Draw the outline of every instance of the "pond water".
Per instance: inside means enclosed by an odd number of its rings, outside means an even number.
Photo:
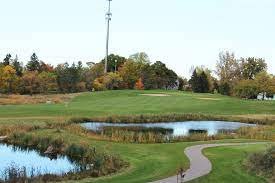
[[[0,144],[0,179],[4,179],[7,174],[7,170],[10,168],[14,168],[22,170],[24,168],[25,168],[27,176],[35,176],[39,175],[50,174],[61,175],[65,173],[78,171],[79,167],[75,164],[70,161],[66,156],[58,156],[53,159],[46,157],[40,155],[38,151],[32,150],[24,150],[20,148],[13,146],[4,144]]]
[[[209,135],[215,135],[223,131],[234,131],[240,128],[240,127],[249,126],[255,126],[254,124],[250,124],[235,122],[213,121],[189,121],[187,122],[180,122],[158,123],[107,123],[93,122],[89,122],[81,124],[81,125],[87,129],[99,132],[105,127],[122,127],[120,128],[129,127],[136,127],[153,128],[157,128],[168,129],[172,131],[172,135],[175,136],[187,136],[191,134],[192,133],[206,133]]]

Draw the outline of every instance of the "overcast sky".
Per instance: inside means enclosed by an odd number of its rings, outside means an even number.
[[[275,74],[275,0],[270,0],[112,0],[112,7],[113,18],[111,22],[110,45],[110,52],[127,57],[136,52],[144,51],[149,55],[152,62],[159,60],[165,62],[167,66],[174,70],[180,75],[189,77],[189,70],[192,65],[204,65],[214,69],[220,51],[228,50],[234,52],[239,57],[245,57],[252,56],[265,58],[269,67],[269,71]],[[104,57],[106,29],[105,14],[108,5],[106,0],[0,0],[1,9],[0,14],[0,56],[2,60],[7,53],[17,54],[20,60],[26,62],[32,53],[36,52],[39,58],[44,61],[55,65],[66,61],[71,62],[80,60],[84,62],[91,61],[96,62]]]

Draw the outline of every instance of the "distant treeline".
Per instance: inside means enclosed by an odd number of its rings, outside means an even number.
[[[85,67],[80,62],[69,65],[68,63],[60,64],[55,67],[40,60],[34,52],[25,66],[17,57],[14,58],[8,53],[0,64],[0,93],[11,94],[24,94],[69,93],[88,91],[94,91],[124,89],[136,89],[140,90],[147,89],[174,89],[190,91],[201,93],[220,93],[224,95],[233,95],[249,99],[256,98],[259,93],[264,97],[272,96],[275,92],[275,79],[273,75],[267,73],[267,65],[264,59],[251,57],[237,59],[233,53],[225,52],[220,53],[215,72],[203,66],[196,67],[192,69],[192,75],[190,80],[179,76],[172,70],[166,67],[166,65],[159,60],[152,64],[146,53],[143,52],[132,55],[128,58],[112,54],[108,56],[108,71],[106,75],[104,72],[104,59],[96,63],[90,63]]]
[[[272,97],[275,93],[275,79],[274,75],[268,74],[267,71],[267,65],[264,59],[260,58],[251,57],[245,58],[241,58],[237,59],[233,53],[226,52],[224,53],[220,53],[218,61],[216,65],[216,69],[214,73],[218,78],[213,77],[211,70],[203,66],[194,68],[194,70],[188,86],[195,92],[205,93],[209,92],[213,93],[214,92],[220,93],[224,95],[232,95],[248,99],[255,99],[261,93],[262,99],[268,97]]]
[[[108,73],[104,75],[104,60],[101,61],[95,64],[90,64],[86,67],[82,66],[82,62],[74,63],[70,66],[68,63],[60,64],[55,67],[38,59],[37,55],[34,52],[25,66],[24,66],[22,62],[19,62],[17,56],[13,59],[11,55],[7,54],[2,63],[0,61],[0,93],[13,94],[27,94],[52,93],[70,93],[97,90],[129,89],[164,89],[177,88],[178,75],[175,72],[167,68],[165,64],[159,61],[151,64],[148,56],[144,53],[138,53],[131,56],[127,59],[120,56],[111,54],[108,58]]]

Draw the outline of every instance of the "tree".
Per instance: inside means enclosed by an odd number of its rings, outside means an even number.
[[[209,81],[207,76],[205,72],[203,71],[199,76],[200,91],[202,93],[208,93],[209,91]]]
[[[129,59],[134,60],[132,61],[138,62],[144,64],[150,64],[150,60],[148,55],[144,52],[140,52],[136,53],[130,56]]]
[[[11,54],[7,54],[3,61],[3,65],[5,66],[10,65],[12,55],[11,57]]]
[[[39,68],[39,72],[54,72],[54,67],[52,65],[48,64],[44,63],[46,62],[40,61],[39,66],[40,64]]]
[[[56,78],[57,78],[56,74],[51,72],[46,72],[44,71],[38,74],[39,83],[39,87],[40,93],[48,93],[53,91],[57,91],[57,87]]]
[[[258,88],[258,92],[262,93],[263,95],[263,100],[264,98],[264,97],[270,95],[275,94],[273,93],[273,89],[274,85],[273,87],[272,76],[268,74],[266,74],[268,73],[264,71],[262,72],[261,72],[255,76],[255,82]]]
[[[195,68],[199,76],[200,75],[201,75],[203,71],[205,74],[206,74],[208,82],[209,88],[209,92],[214,92],[214,89],[216,89],[215,83],[215,79],[212,75],[212,71],[204,66],[202,65],[203,66],[199,66]]]
[[[92,90],[93,86],[93,83],[95,79],[100,77],[104,75],[104,64],[102,63],[98,63],[96,64],[92,67],[85,71],[84,72],[84,80],[86,84],[86,88],[89,90]]]
[[[125,63],[127,59],[124,57],[122,57],[118,55],[110,54],[108,57],[108,64],[107,71],[109,72],[113,72],[118,71],[118,67],[119,68]],[[105,60],[104,59],[100,62],[103,64],[104,64]]]
[[[137,80],[141,77],[141,73],[142,71],[140,67],[139,63],[135,62],[131,60],[127,60],[119,70],[119,74],[120,74],[123,80],[124,84],[124,88],[131,89],[133,89]]]
[[[188,80],[187,79],[182,77],[178,77],[178,84],[179,82],[178,86],[178,90],[183,91],[185,90],[185,86],[188,85]]]
[[[12,65],[16,71],[16,75],[20,77],[22,76],[23,72],[23,63],[21,63],[18,61],[18,57],[17,54],[15,58],[12,62]]]
[[[197,71],[198,70],[194,70],[190,80],[189,81],[190,86],[191,84],[192,90],[193,92],[200,93],[205,93],[209,92],[209,85],[208,81],[207,76],[204,71],[202,73],[198,74]]]
[[[115,90],[120,88],[122,81],[123,81],[121,77],[118,73],[110,72],[105,75],[98,78],[94,81],[93,86],[95,90],[99,91],[108,89],[109,90]]]
[[[224,92],[225,93],[230,94],[233,87],[242,77],[241,71],[241,67],[238,60],[235,57],[234,53],[226,52],[221,52],[219,55],[219,60],[216,65],[216,73],[218,76],[220,80],[220,86],[226,86],[224,87],[230,91]]]
[[[141,78],[139,78],[135,85],[135,89],[138,90],[144,90],[144,85]]]
[[[77,92],[81,91],[79,89],[83,87],[77,87],[80,85],[78,85],[81,81],[81,67],[79,63],[77,67],[74,63],[73,63],[70,67],[68,63],[64,63],[66,64],[61,64],[57,66],[55,70],[57,77],[57,82],[59,90],[60,91],[64,93],[70,92],[69,93]]]
[[[249,99],[253,99],[257,98],[258,92],[259,94],[259,89],[255,81],[254,80],[250,80],[246,79],[248,80],[243,80],[239,81],[235,87],[234,88],[234,94],[239,97]]]
[[[20,85],[21,94],[28,94],[32,95],[40,92],[40,81],[38,76],[38,72],[36,71],[28,71],[24,73],[21,79],[21,87]]]
[[[232,91],[230,84],[227,82],[222,82],[221,84],[220,82],[219,89],[220,90],[218,90],[220,94],[225,95],[231,95]]]
[[[155,84],[155,88],[158,89],[162,89],[175,88],[176,86],[177,78],[178,78],[177,74],[173,71],[167,68],[165,64],[160,61],[158,61],[151,65],[152,73],[153,71],[153,76],[152,78]]]
[[[16,76],[16,72],[14,68],[12,66],[8,65],[5,65],[7,66],[1,68],[0,71],[0,90],[1,88],[2,92],[9,93],[15,93],[17,88],[16,86],[17,86],[18,77]]]
[[[197,74],[196,70],[194,70],[190,80],[189,81],[189,85],[190,83],[193,92],[199,92],[200,91],[199,86],[199,78]]]
[[[34,52],[30,58],[30,60],[27,64],[26,67],[28,71],[39,71],[40,73],[40,69],[41,69],[39,60],[36,54]]]
[[[244,79],[255,79],[255,76],[259,73],[267,70],[267,65],[264,59],[260,58],[259,58],[250,57],[246,59],[242,58],[241,57],[242,65],[242,74]]]

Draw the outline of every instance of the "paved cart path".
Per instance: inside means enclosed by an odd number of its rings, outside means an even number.
[[[190,162],[190,168],[185,172],[185,176],[183,182],[186,182],[200,177],[206,175],[210,173],[212,169],[212,165],[208,158],[203,155],[202,152],[203,149],[211,147],[225,146],[229,146],[248,145],[258,144],[262,142],[257,142],[259,143],[233,143],[213,144],[206,144],[191,146],[186,148],[184,152],[188,158]],[[176,174],[175,176],[169,177],[165,179],[153,182],[154,183],[177,183],[177,178]]]

